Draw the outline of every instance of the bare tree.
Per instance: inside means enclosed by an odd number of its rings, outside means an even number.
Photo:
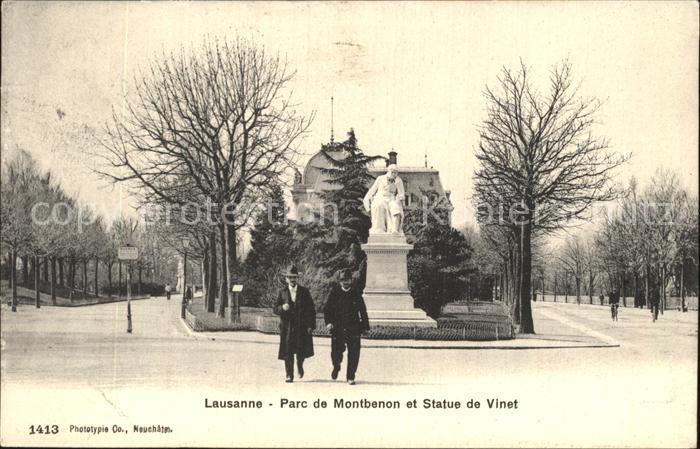
[[[688,309],[685,300],[685,292],[687,282],[685,278],[686,267],[689,265],[693,267],[698,267],[698,242],[699,238],[698,217],[698,196],[692,197],[685,196],[685,202],[678,220],[678,224],[679,228],[676,234],[676,246],[678,249],[678,263],[679,293],[681,298],[680,309],[685,313]],[[697,292],[697,284],[695,289]]]
[[[674,172],[658,168],[644,194],[648,200],[644,214],[648,232],[647,238],[658,267],[659,283],[662,314],[666,307],[666,298],[669,269],[673,267],[679,257],[678,237],[682,232],[681,219],[683,212],[687,207],[687,194],[680,186],[678,178]]]
[[[589,299],[589,304],[593,304],[593,296],[594,284],[596,280],[600,263],[597,253],[596,247],[593,238],[588,237],[583,241],[584,261],[584,266],[587,273],[587,291]]]
[[[39,173],[36,163],[29,153],[23,150],[19,149],[13,159],[3,167],[1,187],[2,191],[2,201],[0,205],[0,234],[2,245],[2,251],[8,251],[11,271],[11,308],[12,312],[17,312],[17,275],[16,271],[17,259],[20,252],[28,251],[32,244],[32,223],[30,212],[36,198],[32,191],[32,187]],[[38,276],[39,267],[35,262],[34,269]]]
[[[528,70],[523,63],[517,73],[504,68],[498,80],[498,91],[486,86],[487,116],[480,128],[480,142],[476,154],[480,165],[475,174],[475,189],[479,201],[495,206],[494,201],[499,198],[507,199],[506,207],[516,215],[510,214],[511,225],[518,225],[520,232],[520,255],[521,272],[519,289],[520,303],[520,330],[524,333],[534,333],[531,306],[532,235],[540,231],[548,232],[562,228],[570,219],[579,218],[596,202],[614,199],[619,195],[611,183],[613,170],[628,158],[609,152],[607,141],[593,136],[594,117],[601,103],[594,99],[579,98],[577,87],[572,85],[571,66],[566,62],[551,70],[549,91],[546,95],[540,94],[531,84]]]
[[[227,303],[229,273],[236,263],[236,215],[246,197],[254,197],[278,178],[295,163],[298,155],[296,146],[311,122],[299,115],[290,100],[289,84],[295,74],[288,69],[285,61],[248,42],[239,39],[234,42],[206,41],[199,50],[183,51],[158,58],[136,81],[136,97],[128,100],[127,112],[123,117],[115,114],[103,143],[106,167],[99,171],[112,180],[133,182],[143,202],[161,202],[179,206],[208,202],[214,205],[210,215],[213,219],[211,234],[218,232],[222,263],[220,290],[220,314]],[[216,242],[211,241],[212,263]]]
[[[558,259],[566,269],[566,271],[572,273],[576,286],[576,301],[580,306],[581,298],[581,285],[585,270],[586,254],[585,248],[578,236],[570,236],[565,242],[562,248],[560,249]]]

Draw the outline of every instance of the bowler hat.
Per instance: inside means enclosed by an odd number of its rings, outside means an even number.
[[[299,276],[298,267],[294,264],[290,264],[286,272],[282,274],[286,277],[290,277]]]
[[[343,271],[342,269],[339,275],[339,281],[352,281],[352,271],[348,269],[344,269]]]

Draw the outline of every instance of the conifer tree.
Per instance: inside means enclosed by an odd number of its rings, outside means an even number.
[[[334,271],[349,267],[354,271],[362,271],[366,257],[360,248],[360,244],[367,241],[371,224],[370,218],[363,208],[362,200],[373,180],[368,170],[368,165],[375,160],[384,159],[380,156],[367,156],[357,145],[357,139],[353,129],[349,129],[347,141],[337,143],[333,142],[322,146],[321,152],[330,166],[321,170],[327,177],[331,188],[324,191],[321,196],[324,205],[334,204],[337,208],[337,215],[329,208],[323,209],[326,241],[331,243],[323,263]],[[361,273],[360,278],[365,279]]]

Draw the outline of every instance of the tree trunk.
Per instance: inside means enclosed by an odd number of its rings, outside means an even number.
[[[626,273],[623,269],[621,279],[621,290],[623,307],[627,307],[626,302]]]
[[[557,290],[558,286],[557,283],[557,274],[555,270],[554,281],[554,302],[557,302]]]
[[[589,270],[589,282],[588,284],[589,304],[593,305],[593,275],[592,270]]]
[[[118,263],[118,295],[116,296],[121,296],[122,282],[122,264],[121,259]]]
[[[98,296],[99,292],[98,284],[99,268],[99,259],[95,258],[94,280],[94,292],[96,297]]]
[[[661,305],[660,309],[662,316],[664,312],[666,307],[666,267],[664,263],[661,268]]]
[[[208,276],[209,266],[209,258],[208,254],[209,252],[208,246],[204,248],[203,257],[201,261],[202,287],[202,296],[204,303],[205,309],[207,302],[208,280],[209,274]]]
[[[39,270],[35,270],[34,282],[35,292],[35,304],[36,308],[40,308],[40,287],[39,285],[40,281]],[[37,264],[38,266],[39,260],[39,256],[34,256],[35,264]]]
[[[34,272],[36,268],[35,267],[36,263],[34,262],[34,258],[28,258],[28,259],[26,267],[28,271],[28,275],[26,279],[24,277],[24,273],[23,276],[23,283],[26,284],[29,282],[29,279],[34,279]]]
[[[505,261],[503,264],[502,274],[500,296],[501,300],[506,304],[508,304],[508,300],[507,296],[509,285],[509,277],[510,273],[509,270],[508,261]]]
[[[216,235],[214,231],[210,232],[209,242],[210,246],[209,253],[209,269],[208,271],[209,275],[207,293],[207,311],[211,313],[215,313],[215,302],[217,283],[217,254]]]
[[[112,285],[112,274],[113,262],[109,262],[107,265],[108,288],[108,297],[111,297]]]
[[[59,286],[63,287],[65,284],[64,279],[65,281],[64,270],[64,260],[61,256],[58,260],[58,265],[59,273],[58,280]]]
[[[56,263],[56,258],[52,256],[51,261],[51,301],[53,306],[56,306],[57,302],[56,301],[56,268],[57,270]]]
[[[236,228],[232,225],[226,225],[227,238],[228,260],[228,276],[229,282],[233,283],[238,273],[237,245]]]
[[[681,264],[680,285],[680,300],[681,312],[687,312],[687,310],[685,304],[684,278],[684,269],[685,261],[686,260],[682,259]]]
[[[228,305],[228,274],[230,269],[229,264],[227,246],[228,248],[228,235],[225,224],[219,224],[219,230],[221,238],[221,272],[220,295],[218,314],[221,318],[225,316],[225,309]]]
[[[84,298],[87,297],[88,288],[87,273],[87,268],[88,262],[87,258],[83,260],[83,294]]]
[[[226,224],[227,244],[227,252],[228,256],[227,263],[227,275],[228,282],[226,295],[230,311],[233,311],[235,307],[239,307],[241,304],[235,304],[233,295],[230,295],[230,286],[238,282],[238,272],[237,247],[236,228],[231,224]],[[231,222],[233,222],[233,216],[231,216]]]
[[[49,263],[48,258],[46,255],[43,259],[44,277],[44,281],[48,283],[49,281]]]
[[[575,278],[576,288],[576,301],[579,306],[581,302],[581,291],[580,293],[581,287],[581,278],[580,274],[577,274]]]
[[[23,285],[27,285],[29,281],[29,260],[28,256],[24,255],[20,258],[22,262],[22,273]],[[33,266],[34,265],[36,265],[36,258],[34,258]]]
[[[17,256],[17,252],[14,247],[11,252],[10,265],[11,263],[11,280],[12,288],[11,309],[12,313],[17,311],[17,275],[16,268]]]
[[[518,318],[518,323],[520,323],[521,317],[521,300],[520,295],[522,290],[522,286],[521,284],[523,272],[522,271],[522,254],[521,243],[520,238],[514,256],[515,258],[513,282],[513,294],[514,304],[516,311],[516,315]]]
[[[74,258],[70,258],[69,269],[69,285],[72,291],[76,288],[75,280],[76,272],[76,262]]]
[[[648,262],[645,267],[646,274],[645,279],[645,304],[648,309],[650,307],[649,290],[649,274],[650,276],[649,270],[650,272],[649,267]]]
[[[545,278],[544,273],[541,273],[541,300],[544,301],[545,299]]]
[[[512,257],[510,283],[509,295],[511,302],[511,307],[514,323],[519,325],[521,320],[519,290],[520,286],[520,274],[521,276],[519,259],[521,255],[518,247],[512,251]]]
[[[520,332],[526,334],[535,334],[531,305],[531,266],[532,262],[531,245],[531,228],[530,213],[528,213],[528,218],[521,228],[521,252],[522,256],[520,282],[520,307],[521,311]],[[528,206],[531,212],[534,208]]]
[[[143,267],[140,265],[139,264],[138,271],[138,294],[141,295],[142,291],[142,273]]]

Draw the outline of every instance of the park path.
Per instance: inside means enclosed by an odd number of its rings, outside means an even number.
[[[333,410],[290,411],[279,406],[281,399],[370,399],[407,401],[426,398],[458,400],[498,398],[519,400],[523,411],[468,411],[447,415],[432,411],[403,409],[393,412],[404,439],[383,440],[388,435],[380,434],[377,440],[407,447],[434,431],[436,423],[449,419],[454,445],[468,441],[480,446],[495,445],[491,435],[475,440],[482,426],[497,423],[511,429],[516,424],[528,429],[523,441],[530,446],[553,446],[565,436],[575,445],[632,446],[632,442],[645,441],[651,446],[689,446],[695,435],[697,331],[686,315],[667,313],[660,322],[651,323],[647,312],[624,309],[620,321],[612,324],[606,309],[562,304],[534,303],[536,336],[516,338],[513,344],[553,344],[533,349],[474,347],[461,350],[370,346],[370,341],[363,342],[357,387],[329,379],[331,366],[327,339],[315,338],[316,355],[305,362],[306,377],[286,385],[282,362],[277,359],[277,336],[252,332],[191,334],[179,319],[180,298],[156,298],[133,302],[133,334],[126,334],[125,303],[72,308],[22,306],[16,314],[2,305],[2,412],[0,416],[3,432],[21,437],[17,443],[55,445],[48,436],[41,440],[26,435],[27,426],[37,423],[38,417],[67,429],[70,424],[171,425],[176,431],[170,435],[130,434],[117,445],[196,446],[204,432],[215,432],[223,446],[259,445],[260,440],[241,438],[240,429],[259,428],[262,423],[274,423],[279,435],[293,434],[291,412],[315,421],[322,413],[334,422],[351,419],[355,430],[386,419],[386,411]],[[207,410],[203,399],[263,400],[263,410]],[[112,440],[65,433],[77,444],[106,443]],[[598,342],[584,347],[563,346],[566,340]],[[621,341],[619,346],[602,345],[599,334]],[[650,388],[662,379],[664,388]],[[332,445],[332,440],[319,440],[320,445]]]

